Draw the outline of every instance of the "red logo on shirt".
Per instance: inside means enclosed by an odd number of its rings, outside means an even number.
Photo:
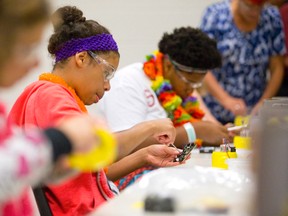
[[[147,89],[145,89],[144,92],[144,94],[147,100],[147,104],[149,108],[150,107],[154,106],[155,102],[155,99],[153,94]]]

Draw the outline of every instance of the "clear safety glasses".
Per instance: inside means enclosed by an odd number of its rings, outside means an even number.
[[[109,81],[114,77],[116,70],[114,67],[105,60],[95,53],[89,50],[90,51],[87,51],[90,56],[99,64],[103,65],[104,67],[104,77],[105,81]]]

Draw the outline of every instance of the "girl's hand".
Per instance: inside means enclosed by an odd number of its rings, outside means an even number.
[[[156,145],[152,145],[146,148],[146,161],[147,165],[150,165],[158,167],[164,167],[175,166],[181,164],[178,162],[173,162],[174,160],[180,152],[176,149],[172,147],[169,147],[165,145],[154,144]]]

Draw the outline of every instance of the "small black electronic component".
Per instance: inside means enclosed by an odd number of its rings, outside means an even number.
[[[174,162],[183,162],[189,155],[196,145],[193,143],[189,143],[185,145],[182,152],[174,159]]]
[[[147,212],[175,212],[175,201],[173,198],[169,197],[162,197],[158,195],[154,194],[150,194],[145,198],[144,205],[144,210]]]
[[[208,153],[213,153],[213,150],[214,152],[216,148],[214,147],[207,146],[203,147],[200,147],[199,152],[200,153],[207,153],[210,154]]]

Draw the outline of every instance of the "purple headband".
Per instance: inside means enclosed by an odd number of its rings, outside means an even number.
[[[55,54],[56,58],[56,62],[58,62],[69,57],[74,55],[79,52],[90,50],[95,51],[118,51],[118,47],[117,44],[113,38],[111,34],[107,34],[103,33],[104,34],[100,34],[86,38],[83,38],[73,39],[63,44],[63,45]]]

